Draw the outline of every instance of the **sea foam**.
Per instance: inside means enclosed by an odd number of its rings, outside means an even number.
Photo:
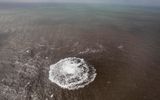
[[[49,80],[54,83],[61,87],[62,88],[66,89],[73,90],[77,89],[82,88],[87,85],[94,80],[97,74],[96,75],[96,70],[93,66],[89,65],[86,61],[83,60],[85,59],[73,57],[67,57],[69,58],[62,59],[56,63],[52,65],[50,65],[49,76]]]

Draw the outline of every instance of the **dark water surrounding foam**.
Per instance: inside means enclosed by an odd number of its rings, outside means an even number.
[[[92,100],[160,100],[160,61],[159,63],[160,55],[160,33],[160,12],[159,8],[149,7],[137,7],[119,6],[115,5],[111,6],[94,4],[95,5],[83,4],[10,4],[3,4],[0,8],[0,34],[0,44],[1,48],[0,53],[0,100],[13,100],[13,98],[17,100]],[[48,73],[50,65],[66,57],[75,57],[84,58],[89,63],[95,67],[97,73],[96,80],[84,88],[73,91],[66,90],[59,87],[48,80]],[[12,10],[16,8],[16,10]]]

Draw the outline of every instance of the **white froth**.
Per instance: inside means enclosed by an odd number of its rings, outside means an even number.
[[[93,67],[88,65],[84,60],[84,59],[73,57],[68,57],[70,58],[66,58],[61,60],[55,64],[51,65],[50,67],[49,76],[49,80],[50,80],[58,85],[62,88],[63,88],[67,89],[72,90],[84,87],[86,85],[87,85],[95,79],[96,75],[95,71],[96,71]]]
[[[72,66],[66,65],[68,67],[62,67],[65,69],[63,69],[66,73],[70,74],[74,74],[76,70],[75,66],[71,65]]]

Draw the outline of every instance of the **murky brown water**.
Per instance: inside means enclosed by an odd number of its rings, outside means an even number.
[[[100,5],[60,4],[48,5],[35,6],[19,7],[12,11],[6,10],[0,10],[0,78],[0,100],[159,100],[160,98],[160,55],[160,33],[160,8],[134,7],[123,7]],[[48,79],[49,64],[50,65],[66,57],[76,57],[83,58],[96,68],[97,72],[97,76],[95,80],[84,88],[72,91],[62,89]]]

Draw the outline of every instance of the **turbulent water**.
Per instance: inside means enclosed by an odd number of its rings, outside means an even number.
[[[89,65],[84,61],[84,59],[77,58],[75,57],[68,57],[70,58],[66,58],[61,60],[55,64],[54,64],[50,66],[49,77],[50,80],[58,85],[63,88],[65,88],[71,90],[82,88],[86,85],[93,81],[94,80],[96,76],[95,69]]]
[[[59,4],[56,3],[52,4],[23,4],[19,3],[9,4],[5,3],[5,4],[0,3],[0,100],[160,100],[160,54],[160,8],[156,7],[123,6],[117,5],[95,4],[71,4],[67,3]]]

